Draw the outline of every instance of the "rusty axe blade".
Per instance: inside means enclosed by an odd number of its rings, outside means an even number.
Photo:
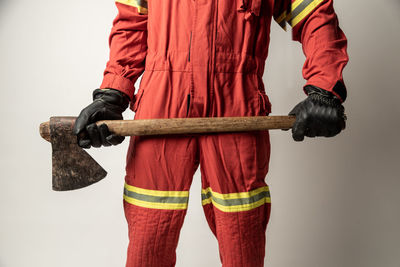
[[[42,123],[40,127],[40,132],[43,138],[52,143],[52,188],[56,191],[65,191],[79,189],[88,186],[101,180],[108,174],[88,153],[78,146],[76,137],[72,132],[76,117],[52,117],[49,123]]]
[[[208,118],[185,118],[163,119],[101,121],[97,122],[98,125],[105,123],[111,132],[121,136],[128,136],[186,134],[190,134],[226,132],[260,131],[272,129],[290,129],[295,121],[295,117],[291,116],[256,116],[254,117],[230,117]],[[40,129],[41,136],[48,141],[52,143],[53,157],[53,189],[60,191],[71,190],[81,188],[97,182],[106,176],[105,170],[98,164],[82,149],[77,144],[76,136],[72,132],[76,117],[52,117],[49,122],[41,124]]]

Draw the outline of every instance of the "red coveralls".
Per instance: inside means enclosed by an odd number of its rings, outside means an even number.
[[[342,81],[342,71],[348,60],[346,52],[347,40],[339,27],[332,0],[117,0],[118,15],[114,21],[110,41],[111,51],[101,88],[112,88],[122,91],[131,98],[131,109],[136,112],[135,119],[190,117],[250,116],[267,115],[270,111],[270,104],[264,88],[262,78],[268,51],[270,27],[272,16],[284,29],[287,22],[293,27],[293,39],[301,42],[306,58],[303,73],[307,83],[328,90],[344,100],[347,93],[335,84]],[[270,211],[270,199],[269,190],[264,180],[268,170],[270,147],[268,132],[252,133],[216,134],[202,136],[132,137],[127,155],[126,182],[124,193],[124,206],[129,228],[129,243],[127,266],[153,267],[174,266],[176,259],[175,251],[186,212],[192,178],[200,163],[202,179],[202,202],[208,223],[218,240],[221,260],[224,266],[263,266],[265,251],[265,233]],[[143,73],[139,91],[134,96],[134,82]]]

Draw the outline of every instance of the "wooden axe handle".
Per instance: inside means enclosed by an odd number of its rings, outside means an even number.
[[[158,119],[128,120],[106,120],[97,122],[98,125],[105,123],[111,132],[121,136],[133,136],[156,135],[181,134],[211,133],[222,132],[233,132],[256,131],[275,129],[290,129],[295,121],[295,116],[256,116],[254,117],[234,117],[190,118]],[[49,121],[40,125],[40,132],[43,138],[50,141]]]
[[[124,120],[120,121],[101,121],[97,122],[98,125],[105,123],[109,127],[110,131],[122,136],[132,136],[155,135],[178,134],[212,133],[221,132],[232,132],[255,131],[274,129],[287,129],[291,128],[295,120],[295,116],[259,116],[255,117],[224,117],[202,118],[187,118],[165,119]]]

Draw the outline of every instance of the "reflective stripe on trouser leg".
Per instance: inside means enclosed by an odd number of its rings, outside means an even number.
[[[149,190],[136,187],[125,184],[124,191],[124,200],[129,203],[140,207],[156,209],[173,210],[182,210],[187,209],[189,193],[189,191],[167,191]]]
[[[186,212],[189,194],[189,190],[193,175],[197,167],[196,160],[197,143],[195,139],[183,137],[132,137],[127,158],[127,172],[124,189],[124,207],[129,229],[129,242],[127,262],[127,267],[171,267],[175,265],[176,259],[176,248]]]
[[[218,240],[221,261],[223,267],[264,267],[265,247],[265,232],[269,218],[271,201],[269,189],[265,181],[265,177],[268,171],[270,149],[268,132],[253,133],[223,134],[200,137],[200,162],[202,177],[202,201],[205,214],[209,225]]]
[[[214,225],[215,229],[212,229],[218,239],[221,255],[221,260],[224,267],[241,267],[250,266],[259,267],[263,266],[265,254],[265,232],[270,214],[270,194],[267,186],[247,192],[224,194],[213,192],[211,188],[202,189],[202,202],[204,210],[210,225]]]
[[[269,190],[268,186],[264,186],[248,192],[221,194],[213,191],[210,187],[202,190],[202,204],[205,205],[212,203],[216,208],[224,212],[231,212],[248,211],[263,205],[263,204],[271,202]]]
[[[128,221],[130,242],[128,250],[128,256],[127,267],[143,266],[148,267],[172,267],[175,263],[175,250],[178,242],[179,232],[182,226],[186,212],[188,201],[189,191],[169,191],[151,190],[140,188],[125,184],[124,189],[124,202],[125,212]],[[151,256],[145,251],[153,251]]]

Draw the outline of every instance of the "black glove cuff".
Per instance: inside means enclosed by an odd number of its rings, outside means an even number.
[[[103,101],[109,104],[116,105],[120,107],[124,110],[129,106],[129,97],[125,94],[118,90],[112,89],[95,89],[93,92],[93,101],[98,100]]]
[[[310,99],[329,106],[338,108],[342,106],[340,99],[330,92],[322,89],[315,86],[309,85],[305,86],[305,90],[308,95]]]

